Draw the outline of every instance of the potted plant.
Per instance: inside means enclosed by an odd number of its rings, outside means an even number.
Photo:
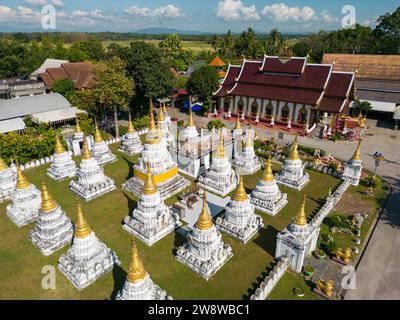
[[[324,260],[326,257],[326,253],[321,249],[316,249],[314,253],[316,257],[317,258],[321,260]]]
[[[305,294],[303,289],[299,287],[293,289],[293,293],[298,297],[304,297]]]
[[[314,274],[315,270],[312,266],[308,265],[304,267],[304,274],[309,277],[310,277]]]

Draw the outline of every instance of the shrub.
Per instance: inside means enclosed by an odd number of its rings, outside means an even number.
[[[207,126],[208,130],[212,130],[213,128],[217,129],[224,128],[225,126],[224,122],[223,122],[219,120],[212,120],[208,122]]]
[[[327,226],[331,227],[342,228],[347,228],[351,226],[351,222],[349,221],[347,217],[339,215],[333,215],[335,216],[330,216],[325,219],[324,222]]]
[[[322,248],[327,252],[330,254],[335,254],[335,253],[337,249],[337,245],[333,240],[322,244]]]

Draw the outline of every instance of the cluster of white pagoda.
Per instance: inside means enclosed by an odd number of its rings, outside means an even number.
[[[99,239],[86,220],[78,197],[88,202],[116,189],[114,181],[105,175],[103,166],[117,160],[103,139],[96,124],[95,137],[85,137],[77,122],[76,133],[67,141],[71,151],[66,152],[60,136],[56,136],[55,152],[47,174],[52,180],[59,181],[75,177],[70,183],[70,190],[77,195],[76,206],[76,218],[74,224],[49,192],[46,185],[42,182],[41,192],[26,178],[18,164],[9,166],[0,157],[0,201],[11,200],[6,210],[8,216],[18,228],[36,223],[28,235],[33,244],[42,254],[47,256],[66,246],[71,246],[58,260],[58,268],[78,290],[82,290],[113,269],[115,265],[120,263],[114,251]],[[242,177],[261,170],[261,163],[254,150],[254,134],[250,129],[243,133],[239,117],[233,133],[235,143],[233,161],[226,155],[224,137],[220,133],[218,146],[212,155],[211,165],[198,179],[198,183],[203,189],[224,197],[236,190],[222,214],[214,222],[209,210],[204,192],[202,209],[184,244],[177,249],[175,258],[208,281],[233,255],[232,248],[222,240],[221,232],[245,244],[264,227],[263,219],[255,210],[274,216],[288,203],[287,195],[280,191],[279,184],[301,191],[309,181],[309,176],[304,170],[304,165],[299,156],[297,137],[292,144],[288,158],[284,161],[281,172],[273,174],[271,157],[265,162],[262,176],[251,194],[247,194]],[[137,207],[123,219],[123,229],[150,247],[182,225],[179,215],[165,205],[164,200],[187,188],[192,184],[178,173],[178,164],[173,160],[169,151],[169,145],[175,138],[170,131],[171,121],[164,104],[158,113],[156,126],[153,108],[151,105],[149,129],[143,146],[138,132],[134,129],[130,114],[128,129],[121,142],[120,151],[129,155],[140,154],[139,160],[134,166],[134,176],[123,184],[123,188],[139,198]],[[125,283],[114,298],[122,300],[158,300],[173,299],[168,294],[152,281],[139,256],[137,245],[133,238],[131,246],[131,258]],[[278,235],[277,257],[296,251],[296,256],[305,255],[315,249],[319,231],[306,222],[305,197],[299,212],[290,225]],[[353,157],[347,163],[342,177],[357,186],[362,169],[359,144]],[[196,139],[199,135],[190,109],[189,122],[181,133],[181,139]],[[78,168],[70,154],[82,154]],[[291,260],[291,267],[298,272],[298,263]]]

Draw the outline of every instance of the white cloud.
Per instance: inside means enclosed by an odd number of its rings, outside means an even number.
[[[73,11],[72,16],[75,17],[82,17],[98,19],[104,19],[105,17],[100,9],[96,9],[91,11],[77,10]]]
[[[339,19],[335,17],[331,16],[327,10],[323,10],[320,14],[322,22],[329,24],[338,23],[339,21]]]
[[[31,15],[35,13],[32,8],[30,8],[22,6],[18,6],[17,8],[20,14],[25,15]]]
[[[241,0],[225,0],[218,3],[217,11],[216,16],[226,21],[241,21],[239,20],[248,21],[256,21],[260,20],[260,17],[254,4],[253,5],[246,7]]]
[[[56,7],[63,7],[64,5],[63,1],[61,0],[52,0],[52,4]]]
[[[162,6],[158,8],[152,9],[144,7],[142,7],[132,6],[125,10],[125,13],[136,16],[150,18],[184,18],[188,16],[182,9],[182,8],[169,4],[168,5]]]
[[[314,9],[310,7],[306,6],[302,8],[296,7],[289,7],[283,3],[277,3],[265,6],[261,12],[261,15],[269,19],[279,22],[287,22],[291,21],[298,22],[306,22],[317,19]]]
[[[43,6],[47,4],[47,0],[25,0],[26,3],[37,6]]]

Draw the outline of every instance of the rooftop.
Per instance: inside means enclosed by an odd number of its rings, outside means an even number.
[[[226,65],[222,60],[220,57],[216,56],[209,64],[209,66],[218,67],[222,67]]]

